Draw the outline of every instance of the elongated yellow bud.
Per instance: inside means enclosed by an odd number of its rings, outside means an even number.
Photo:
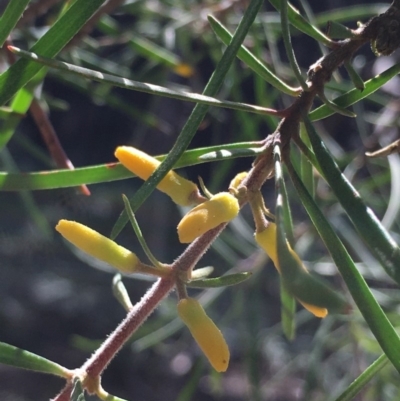
[[[181,243],[189,243],[201,235],[213,228],[217,227],[219,224],[227,222],[233,219],[238,215],[240,208],[237,198],[227,192],[222,192],[215,195],[209,200],[197,206],[188,212],[182,219],[177,227],[179,239]]]
[[[219,372],[225,372],[228,367],[230,355],[228,347],[224,338],[221,332],[215,324],[206,314],[200,303],[196,299],[190,298],[180,300],[177,307],[179,316],[187,326],[199,346],[215,370]]]
[[[142,179],[147,180],[160,164],[158,160],[151,156],[133,147],[121,146],[116,149],[115,154],[116,158],[129,170]],[[167,194],[177,204],[184,206],[190,206],[193,202],[191,196],[198,193],[198,188],[195,183],[182,177],[173,171],[169,171],[167,174],[158,185],[157,189]]]
[[[139,263],[140,264],[139,260],[135,254],[106,237],[84,225],[74,221],[64,220],[60,220],[56,227],[56,229],[64,238],[83,251],[94,257],[111,265],[121,271],[127,273],[132,273],[136,271]]]

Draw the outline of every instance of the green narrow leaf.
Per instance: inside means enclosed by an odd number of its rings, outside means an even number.
[[[344,63],[344,65],[354,85],[358,90],[363,91],[365,88],[364,82],[360,76],[354,68],[350,61],[348,61]]]
[[[258,114],[266,114],[277,115],[278,111],[254,105],[231,101],[219,100],[209,96],[186,92],[181,91],[177,91],[160,86],[131,80],[123,78],[82,67],[40,56],[34,53],[25,51],[15,47],[9,47],[13,52],[20,56],[33,61],[59,70],[66,71],[72,74],[80,76],[99,82],[108,84],[130,90],[134,90],[154,95],[169,97],[180,100],[188,101],[211,106],[228,108],[243,111],[252,112]]]
[[[282,280],[280,280],[280,290],[281,312],[281,320],[282,330],[286,338],[291,341],[295,338],[296,330],[296,323],[295,319],[296,307],[296,302],[294,297],[289,293]]]
[[[30,0],[27,0],[9,1],[9,2],[0,19],[0,47],[2,47],[7,38],[23,14],[26,7]]]
[[[42,190],[49,189],[72,187],[84,184],[92,184],[120,180],[134,177],[134,174],[130,172],[119,163],[115,162],[96,166],[77,168],[73,170],[56,170],[28,173],[16,173],[0,172],[0,191]],[[185,152],[176,164],[176,168],[184,167],[209,162],[232,159],[238,157],[254,157],[263,150],[259,143],[247,142],[249,143],[236,143],[225,145],[220,145],[203,148],[192,149]],[[165,159],[165,156],[160,156],[156,158],[161,161]]]
[[[70,401],[85,401],[85,397],[84,392],[82,385],[82,384],[79,378],[75,378],[77,379],[74,379],[72,393],[71,391]]]
[[[128,39],[128,44],[139,54],[149,59],[165,65],[174,69],[179,73],[179,67],[185,66],[187,70],[186,76],[192,75],[193,71],[189,65],[183,63],[181,59],[177,55],[149,40],[132,34]],[[108,35],[120,35],[121,33],[117,23],[114,19],[107,15],[104,15],[99,22],[98,27],[100,30]]]
[[[284,280],[280,280],[280,290],[281,312],[281,319],[282,329],[284,334],[289,341],[295,339],[296,329],[295,315],[296,311],[296,300],[285,285]],[[281,183],[279,187],[282,195],[283,207],[283,220],[285,229],[285,233],[287,240],[292,247],[294,247],[293,222],[291,212],[288,195],[286,189],[282,172],[283,171],[279,169],[277,178]]]
[[[138,239],[141,246],[146,255],[155,268],[156,267],[162,268],[162,263],[158,261],[149,248],[134,214],[131,208],[128,198],[123,194],[122,196],[126,212],[130,221],[135,234]]]
[[[310,194],[314,197],[315,186],[314,181],[314,175],[313,166],[308,157],[301,151],[300,160],[300,164],[301,170],[300,168],[302,182],[303,182]],[[308,149],[311,145],[306,131],[304,125],[305,124],[300,124],[300,137],[304,144]]]
[[[400,284],[400,249],[370,208],[364,202],[359,194],[356,190],[341,172],[336,163],[315,130],[309,119],[305,117],[304,122],[319,165],[324,176],[361,237],[374,255],[379,261],[386,271],[396,282]]]
[[[67,369],[56,363],[35,354],[13,346],[2,342],[0,342],[0,363],[16,367],[54,375],[68,378],[71,376],[71,372]]]
[[[282,35],[285,47],[287,57],[288,57],[291,68],[300,85],[304,91],[308,91],[308,87],[302,74],[300,68],[298,64],[295,56],[293,47],[291,43],[291,37],[289,28],[288,5],[288,0],[280,0],[281,24],[282,31]]]
[[[133,305],[131,301],[128,293],[122,281],[122,277],[121,274],[117,274],[113,277],[112,284],[112,291],[114,296],[127,312],[129,312],[133,307]]]
[[[11,103],[10,108],[13,112],[18,113],[6,120],[0,129],[0,150],[6,145],[13,135],[17,126],[20,122],[22,117],[24,117],[30,106],[34,95],[34,90],[37,86],[44,78],[46,74],[46,70],[42,69],[39,73],[36,74],[28,84],[24,87],[20,89],[14,97]]]
[[[105,0],[76,0],[72,5],[36,43],[31,49],[32,52],[36,52],[46,57],[53,57],[59,53]],[[8,100],[44,67],[40,64],[24,59],[20,59],[0,76],[0,105],[2,105]]]
[[[337,401],[349,401],[353,400],[355,396],[359,393],[382,368],[386,366],[389,361],[385,353],[377,359],[366,369],[361,373],[339,397],[334,400]]]
[[[354,32],[353,34],[352,30],[342,24],[332,20],[328,21],[328,33],[330,37],[338,39],[345,39],[354,37]]]
[[[308,22],[304,17],[300,15],[299,11],[290,4],[288,4],[288,19],[291,24],[302,32],[310,36],[320,42],[330,47],[334,42],[324,34],[317,28]],[[282,2],[288,0],[268,0],[279,12],[281,10]]]
[[[236,56],[245,63],[250,68],[266,81],[279,90],[291,96],[299,96],[299,90],[291,87],[285,83],[278,77],[263,63],[242,44]],[[225,45],[228,45],[232,37],[231,33],[213,16],[209,14],[208,20],[212,28],[218,37],[222,40]]]
[[[347,7],[336,8],[328,11],[319,13],[316,17],[316,23],[320,26],[326,25],[329,21],[344,22],[353,22],[356,20],[360,20],[369,18],[377,15],[382,13],[387,10],[389,4],[381,3],[374,4],[369,4],[351,5]]]
[[[334,112],[352,118],[356,117],[356,114],[353,112],[337,105],[337,104],[329,100],[325,95],[323,91],[322,91],[318,93],[318,94],[320,98],[326,106]]]
[[[209,108],[209,105],[197,104],[193,110],[170,152],[166,158],[148,180],[144,182],[131,201],[130,201],[132,209],[135,212],[150,194],[162,179],[173,167],[187,148],[198,129]],[[244,40],[257,14],[263,3],[263,0],[251,0],[251,1],[230,43],[221,58],[203,92],[204,96],[215,96],[222,85],[223,80],[236,56],[237,52]],[[128,218],[126,213],[122,213],[115,224],[112,230],[111,237],[115,238],[123,228],[127,222]]]
[[[369,80],[365,82],[365,88],[361,93],[359,89],[355,88],[344,94],[336,98],[333,102],[340,107],[343,108],[347,107],[367,97],[376,91],[380,88],[391,79],[400,73],[400,63],[398,63],[388,69],[380,74]],[[309,115],[310,121],[316,121],[327,117],[335,113],[327,105],[323,105],[312,111]]]
[[[357,269],[346,249],[319,208],[306,189],[291,164],[289,162],[288,167],[291,178],[305,209],[309,215],[314,225],[325,244],[341,274],[355,302],[372,332],[385,353],[396,369],[400,372],[400,339],[387,317],[374,297],[364,279]]]
[[[238,273],[225,275],[217,278],[207,278],[189,281],[187,284],[188,287],[197,288],[213,288],[231,286],[238,284],[248,279],[252,276],[252,272],[241,272],[243,273]]]

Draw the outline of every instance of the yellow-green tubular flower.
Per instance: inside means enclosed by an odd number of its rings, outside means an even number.
[[[215,195],[209,200],[197,206],[188,212],[181,220],[177,227],[179,239],[181,243],[189,243],[201,235],[222,223],[227,222],[235,218],[238,214],[240,209],[238,201],[236,197],[227,192],[222,192]]]
[[[287,275],[283,273],[279,261],[277,251],[277,242],[276,225],[273,223],[269,223],[268,227],[264,230],[255,234],[255,239],[258,244],[268,255],[272,260],[277,270],[282,276],[283,283],[289,291],[305,308],[316,316],[322,318],[328,314],[328,310],[341,313],[345,312],[348,307],[344,299],[341,297],[322,281],[310,274],[294,250],[288,245],[291,267],[291,274]]]
[[[147,180],[160,164],[158,160],[151,156],[133,147],[121,146],[116,149],[115,154],[116,158],[129,170],[142,179]],[[192,195],[196,196],[198,193],[198,188],[196,184],[182,177],[173,171],[169,171],[167,174],[157,186],[157,189],[167,194],[177,204],[184,206],[190,206],[193,202]]]
[[[136,255],[113,241],[84,225],[74,221],[64,220],[60,220],[55,229],[66,239],[78,248],[92,256],[109,264],[121,271],[125,273],[132,273],[136,271],[140,262]]]
[[[197,343],[215,370],[219,372],[225,372],[228,367],[230,355],[228,347],[224,338],[221,332],[211,319],[207,316],[203,308],[197,300],[192,298],[187,298],[179,301],[177,308],[179,316],[189,329]]]

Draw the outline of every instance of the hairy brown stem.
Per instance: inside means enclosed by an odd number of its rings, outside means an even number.
[[[131,310],[126,317],[101,346],[82,367],[81,370],[86,373],[89,378],[94,379],[100,376],[109,363],[122,347],[138,327],[142,324],[158,305],[169,293],[174,287],[174,280],[170,278],[164,278],[158,280],[146,293],[138,303]]]
[[[73,387],[72,383],[68,383],[61,391],[59,394],[58,394],[53,398],[49,401],[70,401],[70,398]]]

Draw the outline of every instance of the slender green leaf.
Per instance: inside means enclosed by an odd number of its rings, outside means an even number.
[[[0,19],[0,47],[2,47],[5,41],[23,14],[26,7],[30,0],[21,0],[15,1],[9,1],[9,2]]]
[[[178,68],[183,65],[182,60],[176,55],[168,50],[145,38],[136,36],[133,33],[128,40],[129,45],[139,54],[149,59],[166,65],[173,68]],[[121,33],[115,20],[108,15],[104,15],[100,21],[98,27],[100,30],[108,35],[120,35]],[[186,67],[190,70],[190,66]]]
[[[288,57],[291,68],[300,85],[304,91],[308,91],[308,87],[302,74],[299,66],[296,59],[291,41],[289,26],[288,7],[288,0],[280,0],[281,24],[282,31],[282,35],[285,47],[287,57]]]
[[[316,15],[315,21],[320,27],[326,24],[330,21],[341,22],[345,22],[365,19],[382,13],[388,9],[388,3],[375,3],[373,4],[367,4],[351,5],[347,7],[338,8],[324,12],[322,12]]]
[[[319,208],[306,189],[292,166],[288,165],[291,178],[301,200],[315,227],[320,235],[340,272],[355,302],[372,332],[385,353],[396,369],[400,372],[400,339],[387,317],[374,297],[364,279],[357,269],[346,249]]]
[[[365,87],[364,82],[360,76],[357,72],[352,65],[350,61],[348,61],[344,63],[344,65],[354,85],[358,90],[363,91]]]
[[[155,267],[161,267],[161,262],[158,261],[149,248],[141,231],[140,227],[134,214],[131,208],[128,198],[124,194],[122,195],[125,208],[125,210],[131,223],[131,224],[136,236],[137,237],[142,248],[148,258]]]
[[[148,180],[144,182],[134,197],[131,201],[132,210],[135,212],[150,194],[162,179],[173,167],[187,148],[198,129],[209,108],[209,105],[200,104],[196,104],[193,110],[170,152],[166,158]],[[203,92],[204,96],[215,96],[219,90],[228,71],[256,16],[263,3],[263,0],[251,0],[251,1],[233,37],[231,42],[226,49],[215,69]],[[112,239],[116,237],[126,224],[128,219],[126,213],[122,213],[113,228],[111,235]]]
[[[400,284],[400,249],[396,243],[375,215],[373,211],[366,205],[356,190],[341,172],[336,163],[322,141],[308,118],[304,118],[304,122],[319,165],[324,176],[341,204],[353,223],[360,236],[368,246],[371,251],[388,273],[396,282]]]
[[[266,81],[279,90],[291,96],[299,96],[299,90],[289,86],[285,83],[277,76],[258,58],[254,55],[242,44],[236,56],[245,63],[250,68]],[[225,45],[228,45],[232,37],[231,33],[213,16],[209,14],[208,20],[212,28],[218,37],[222,40]]]
[[[263,107],[236,102],[219,100],[208,96],[192,93],[174,90],[152,84],[140,82],[118,77],[104,73],[62,62],[39,56],[36,54],[13,47],[9,47],[13,52],[25,58],[56,69],[64,71],[96,81],[108,84],[130,90],[134,90],[160,96],[170,97],[176,99],[198,103],[218,107],[222,107],[261,114],[269,114],[276,115],[277,111],[273,109],[268,109]]]
[[[328,21],[328,33],[330,37],[337,39],[345,39],[354,37],[354,34],[351,29],[335,21]]]
[[[294,297],[288,289],[283,280],[280,280],[280,290],[281,312],[281,322],[283,333],[289,341],[295,339],[296,329],[295,315],[296,311],[296,302]],[[285,229],[285,233],[287,240],[293,249],[294,245],[293,222],[290,206],[283,175],[281,169],[279,169],[276,177],[280,183],[279,187],[282,197],[283,221]]]
[[[126,288],[123,283],[121,274],[117,274],[113,277],[112,284],[112,291],[114,296],[127,312],[129,312],[133,307],[133,306]]]
[[[284,284],[282,280],[280,280],[280,291],[281,313],[281,320],[282,330],[286,338],[291,341],[295,338],[296,330],[296,323],[295,319],[296,307],[296,301]]]
[[[21,118],[24,117],[27,112],[28,111],[34,96],[34,90],[37,86],[44,78],[46,74],[46,69],[43,69],[39,72],[38,72],[26,86],[20,89],[14,97],[11,103],[10,108],[15,114],[8,119],[3,124],[0,129],[0,150],[6,145],[13,135],[17,126],[20,122]]]
[[[68,9],[40,39],[36,42],[31,51],[50,58],[56,56],[62,49],[66,45],[105,0],[76,0]],[[44,67],[40,64],[24,59],[20,59],[0,76],[0,105],[2,105],[8,100]]]
[[[334,112],[348,117],[353,118],[357,115],[353,112],[337,105],[337,104],[329,100],[325,95],[323,91],[321,91],[318,95],[325,105]]]
[[[314,192],[315,188],[314,181],[314,174],[313,165],[308,157],[302,151],[300,157],[301,177],[302,181],[305,185],[310,194],[314,197]],[[303,123],[300,126],[300,137],[304,144],[308,149],[311,145],[306,131]]]
[[[339,397],[334,400],[337,401],[349,401],[353,400],[356,395],[369,383],[371,379],[375,377],[378,372],[384,367],[386,366],[389,361],[386,355],[382,354],[379,358],[374,361],[369,367],[362,372],[358,378],[353,381],[350,385]]]
[[[2,342],[0,342],[0,363],[16,367],[54,375],[69,378],[71,374],[67,369],[58,364],[40,356],[24,350]]]
[[[81,381],[80,380],[79,378],[75,378],[73,383],[73,387],[70,398],[70,401],[85,401],[85,396]]]
[[[376,91],[380,88],[391,79],[400,73],[400,63],[398,63],[388,69],[382,73],[371,79],[365,82],[365,87],[362,93],[359,89],[355,88],[344,94],[336,98],[333,102],[340,107],[343,108],[347,107],[367,97]],[[312,111],[309,115],[310,121],[316,121],[327,117],[335,113],[334,111],[327,106],[323,105]]]
[[[300,14],[297,9],[290,4],[288,4],[288,19],[291,24],[302,32],[312,37],[318,41],[328,46],[332,45],[333,41],[324,34],[317,28],[311,24],[302,16]],[[283,1],[288,1],[286,0],[268,0],[278,11],[281,11],[281,6]]]
[[[129,171],[119,163],[115,162],[106,164],[88,167],[78,168],[74,170],[56,170],[28,173],[16,173],[0,172],[0,191],[42,190],[49,189],[72,187],[84,184],[92,184],[120,180],[134,177],[134,174]],[[253,157],[262,151],[261,143],[248,142],[246,143],[235,143],[227,145],[220,145],[211,147],[194,149],[185,152],[176,164],[176,168],[199,164],[207,162],[232,159],[238,157]],[[156,157],[161,161],[165,159],[165,156]]]
[[[189,281],[187,284],[188,287],[199,288],[213,288],[231,286],[238,284],[246,280],[251,277],[252,273],[250,272],[241,272],[243,273],[238,273],[225,275],[221,277],[215,278],[208,278],[196,280]]]

